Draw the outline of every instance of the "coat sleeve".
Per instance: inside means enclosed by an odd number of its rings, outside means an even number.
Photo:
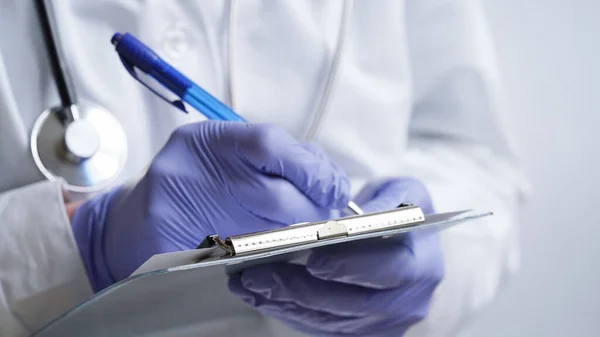
[[[406,15],[415,99],[411,119],[406,169],[408,174],[420,178],[430,190],[436,212],[442,212],[469,209],[494,212],[494,216],[457,226],[441,232],[446,268],[445,278],[435,293],[428,318],[416,325],[409,331],[408,336],[455,336],[475,313],[495,297],[503,281],[519,267],[518,226],[518,210],[528,189],[528,182],[520,172],[507,128],[503,126],[500,87],[492,47],[481,4],[474,0],[408,0]]]
[[[52,182],[41,182],[0,193],[0,336],[22,336],[30,334],[65,311],[89,297],[92,293],[71,229],[64,205],[60,183]]]

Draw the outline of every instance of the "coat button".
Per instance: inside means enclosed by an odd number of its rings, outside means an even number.
[[[163,48],[167,55],[169,57],[173,59],[180,59],[186,56],[190,49],[191,45],[191,40],[190,35],[185,28],[176,26],[168,29],[165,32],[162,39]]]

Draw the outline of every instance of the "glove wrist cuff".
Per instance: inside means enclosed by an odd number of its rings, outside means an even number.
[[[104,249],[104,234],[106,226],[107,215],[112,201],[122,188],[118,187],[106,193],[94,197],[82,203],[75,211],[72,217],[71,222],[74,237],[76,242],[86,270],[88,278],[94,291],[97,292],[116,282],[109,272],[105,258]]]

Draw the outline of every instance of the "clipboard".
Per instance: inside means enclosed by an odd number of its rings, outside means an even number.
[[[397,208],[389,211],[350,216],[328,221],[297,224],[281,229],[252,233],[221,239],[217,234],[208,236],[196,249],[153,256],[129,277],[99,292],[36,332],[32,336],[48,337],[72,335],[103,336],[123,335],[134,336],[146,335],[170,325],[182,325],[198,321],[199,317],[194,310],[203,300],[202,293],[220,293],[219,303],[210,307],[201,317],[207,321],[224,317],[246,314],[248,309],[234,304],[240,300],[231,295],[227,296],[227,275],[258,264],[284,261],[289,262],[300,261],[314,249],[325,246],[370,239],[376,244],[379,240],[416,231],[439,231],[463,222],[492,215],[492,212],[464,211],[424,215],[417,205],[401,205]],[[200,283],[205,286],[202,292],[195,291]]]

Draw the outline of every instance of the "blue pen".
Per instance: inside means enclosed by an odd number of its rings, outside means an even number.
[[[211,95],[181,73],[158,56],[155,52],[129,33],[115,33],[111,40],[121,60],[125,67],[132,76],[149,89],[160,97],[181,110],[187,113],[182,102],[178,100],[170,101],[139,78],[135,70],[138,69],[153,78],[178,97],[203,114],[209,119],[215,120],[238,121],[245,122],[245,120],[234,112],[226,105]]]
[[[129,33],[121,34],[116,32],[111,40],[124,66],[133,77],[153,92],[166,101],[183,111],[187,113],[182,102],[178,100],[170,101],[154,89],[140,79],[135,71],[136,68],[155,79],[161,84],[190,105],[210,119],[216,120],[237,121],[246,122],[243,118],[235,113],[227,106],[201,88],[173,67],[163,60],[154,52],[148,47]],[[364,214],[360,207],[351,200],[348,205],[348,210],[352,213],[359,215]]]

